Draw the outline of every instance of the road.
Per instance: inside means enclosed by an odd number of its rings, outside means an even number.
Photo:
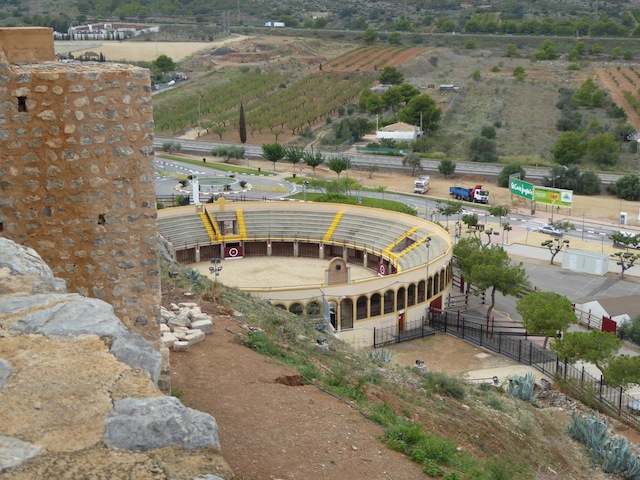
[[[384,168],[406,171],[412,171],[411,167],[402,166],[402,157],[393,156],[371,155],[356,153],[346,153],[339,155],[349,157],[353,166],[366,167],[372,165]],[[164,143],[170,142],[179,143],[183,152],[199,155],[209,155],[213,148],[230,145],[230,144],[189,140],[161,137],[155,137],[154,142],[154,148],[161,149]],[[504,165],[500,164],[490,164],[467,162],[456,162],[456,173],[465,174],[497,177]],[[534,167],[525,167],[526,178],[533,180],[540,180],[549,175],[549,169],[545,167]],[[597,172],[604,185],[613,183],[623,175],[607,172]],[[437,173],[440,160],[432,159],[423,159],[422,164],[423,170]],[[244,145],[246,156],[250,158],[261,158],[262,150],[260,146]],[[336,152],[321,152],[328,157],[335,156]],[[244,146],[240,144],[236,146]]]

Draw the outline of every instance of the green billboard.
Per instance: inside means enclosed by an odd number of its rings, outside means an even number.
[[[573,191],[571,190],[556,189],[548,187],[540,187],[536,186],[534,190],[534,201],[539,204],[552,205],[571,208],[572,206],[572,201]]]
[[[514,178],[510,178],[509,189],[511,193],[529,200],[533,200],[534,192],[533,184]]]

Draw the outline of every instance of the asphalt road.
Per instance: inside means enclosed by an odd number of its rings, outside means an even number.
[[[339,154],[348,157],[351,161],[353,166],[365,166],[375,165],[381,168],[385,168],[406,171],[411,171],[411,167],[402,166],[402,157],[393,156],[371,155],[356,153]],[[154,146],[158,149],[162,148],[163,143],[170,142],[180,143],[182,152],[192,153],[198,155],[209,154],[213,148],[224,146],[228,144],[161,137],[155,137]],[[497,177],[504,165],[496,164],[487,164],[468,162],[456,162],[456,173],[463,174],[491,176]],[[545,167],[533,167],[527,166],[525,170],[528,179],[539,180],[549,175],[549,169]],[[261,158],[262,150],[260,146],[246,145],[237,144],[237,146],[244,146],[247,157],[254,158]],[[437,173],[440,160],[432,159],[426,159],[422,161],[423,170]],[[597,172],[603,184],[607,185],[615,181],[623,175],[605,172]],[[326,157],[336,156],[336,152],[322,152]]]

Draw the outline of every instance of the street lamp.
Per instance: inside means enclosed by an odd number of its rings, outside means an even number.
[[[309,182],[307,181],[303,181],[302,184],[303,195],[303,199],[306,203],[306,193],[307,189],[309,186]]]
[[[217,284],[217,277],[219,276],[222,269],[223,268],[221,264],[221,258],[211,258],[210,261],[213,264],[209,268],[210,273],[215,275],[214,280]]]
[[[555,188],[555,183],[556,179],[561,178],[563,173],[565,173],[568,169],[569,168],[563,165],[562,167],[562,171],[563,172],[559,174],[555,174],[552,180],[552,207],[551,218],[551,222],[553,225],[556,195]]]

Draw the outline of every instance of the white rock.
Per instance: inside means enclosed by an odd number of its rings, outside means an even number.
[[[204,332],[198,331],[197,332],[197,333],[188,334],[185,339],[188,342],[189,346],[194,345],[192,344],[198,343],[204,340],[205,336]]]
[[[187,334],[185,331],[181,330],[177,330],[173,332],[174,337],[179,340],[183,340],[186,338]]]
[[[180,308],[175,303],[171,303],[170,305],[170,309],[174,311],[178,311]]]
[[[173,344],[172,348],[174,352],[183,351],[188,351],[189,346],[189,342],[185,341],[177,341]]]
[[[160,330],[161,334],[164,333],[169,332],[171,331],[169,326],[163,323],[161,323],[160,326]]]
[[[192,329],[194,330],[198,330],[206,334],[207,333],[212,333],[213,331],[213,324],[211,320],[197,320],[192,322]]]
[[[178,340],[176,336],[170,332],[167,332],[162,335],[161,340],[162,345],[168,348],[172,348],[175,343]]]

